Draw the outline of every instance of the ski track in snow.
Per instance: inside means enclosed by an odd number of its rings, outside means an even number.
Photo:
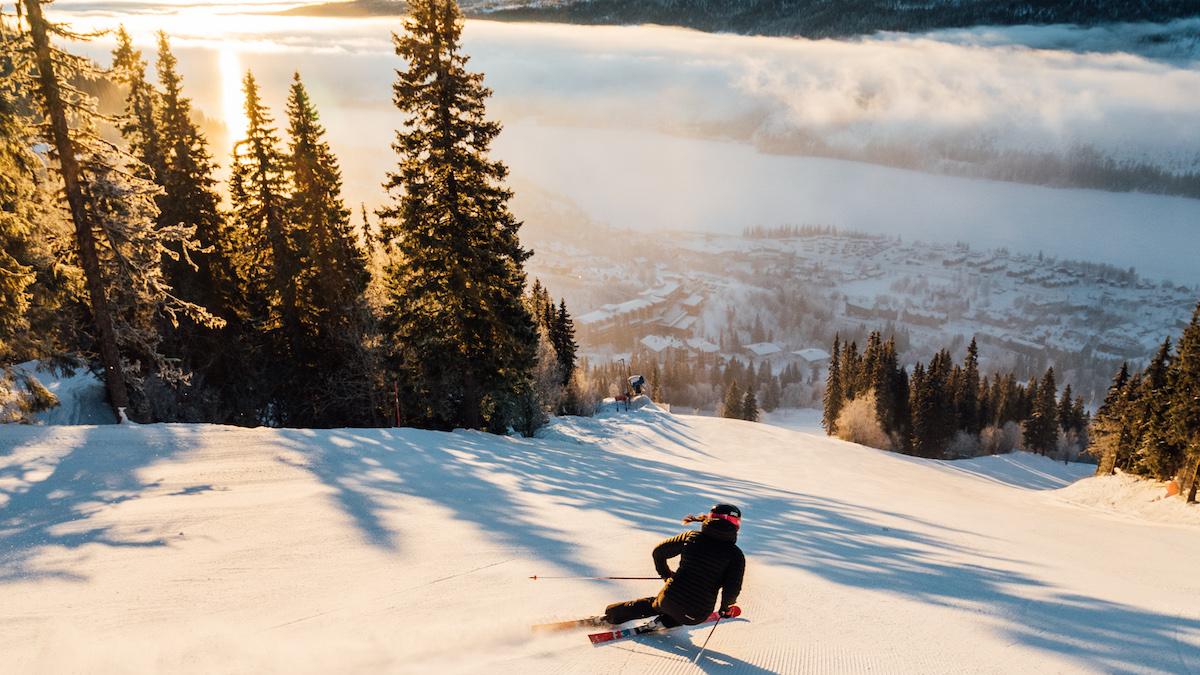
[[[555,421],[535,439],[397,429],[278,430],[189,425],[0,428],[0,652],[5,673],[211,672],[590,673],[844,673],[1193,672],[1200,667],[1200,590],[1190,561],[1200,558],[1200,530],[1186,519],[1164,529],[1128,513],[1117,519],[1105,504],[1068,503],[1058,490],[1092,470],[1022,454],[945,463],[900,456],[809,433],[808,416],[781,418],[791,428],[645,410]],[[719,500],[734,501],[746,509],[741,543],[749,558],[741,619],[720,623],[699,663],[691,663],[712,627],[700,626],[593,647],[583,631],[533,636],[529,624],[596,613],[607,603],[656,592],[656,581],[529,580],[530,575],[652,574],[649,551],[661,538],[680,532],[679,518]],[[1080,496],[1104,494],[1105,484],[1085,481],[1060,492]],[[1150,520],[1179,515],[1156,508]]]

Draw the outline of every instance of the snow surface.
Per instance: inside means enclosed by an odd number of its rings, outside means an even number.
[[[984,459],[949,467],[771,425],[665,413],[650,406],[630,413],[556,420],[536,439],[410,430],[269,430],[197,425],[0,427],[0,651],[4,672],[486,672],[490,673],[1037,672],[1188,672],[1200,669],[1200,593],[1193,567],[1200,554],[1196,527],[1155,525],[1064,502],[1056,490],[1016,487],[1003,477],[1019,471]],[[678,518],[719,500],[739,503],[745,514],[741,543],[749,558],[741,619],[719,625],[699,666],[689,664],[709,630],[694,628],[593,649],[580,632],[534,637],[529,624],[599,612],[606,603],[654,593],[658,583],[528,579],[532,575],[652,575],[651,547],[681,529]],[[1025,457],[1013,460],[1043,474],[1059,476]],[[781,415],[799,426],[812,413]]]
[[[1187,523],[1200,526],[1200,508],[1187,505],[1180,497],[1167,498],[1167,484],[1118,473],[1111,476],[1093,477],[1074,484],[1060,492],[1060,497],[1067,502],[1082,506],[1104,509],[1117,514],[1166,523]]]

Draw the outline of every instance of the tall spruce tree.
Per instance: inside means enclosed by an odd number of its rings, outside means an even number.
[[[287,236],[296,267],[295,290],[296,313],[295,333],[286,337],[293,357],[286,367],[293,377],[286,391],[281,393],[289,425],[340,426],[369,424],[374,416],[370,394],[375,387],[363,356],[367,311],[365,294],[369,278],[364,254],[355,238],[348,209],[341,198],[342,178],[338,163],[329,146],[317,112],[297,72],[294,76],[287,103],[289,144],[284,166],[291,191],[287,205]]]
[[[937,408],[936,395],[931,385],[924,364],[918,362],[914,367],[910,382],[911,440],[909,444],[914,455],[921,457],[939,457],[941,452],[937,439],[936,424]]]
[[[841,363],[840,337],[835,335],[823,398],[823,410],[822,425],[826,431],[827,435],[834,435],[837,431],[837,419],[844,403],[843,398],[843,388],[841,382],[842,371]]]
[[[893,445],[899,449],[905,444],[896,441],[900,438],[903,415],[899,410],[908,406],[907,392],[901,392],[899,385],[899,367],[894,338],[890,338],[878,348],[878,355],[875,361],[874,371],[871,375],[870,389],[875,391],[876,416],[881,430],[893,440]]]
[[[957,384],[955,399],[960,430],[972,435],[978,435],[982,428],[979,395],[980,387],[979,358],[976,340],[974,336],[969,344],[961,375]]]
[[[1088,452],[1098,460],[1096,475],[1111,475],[1117,466],[1117,457],[1121,454],[1123,445],[1129,443],[1130,432],[1125,425],[1126,416],[1124,412],[1125,393],[1130,379],[1128,364],[1124,363],[1115,375],[1102,404],[1096,413],[1089,438]]]
[[[936,353],[926,370],[926,386],[932,412],[927,425],[926,449],[929,457],[941,457],[957,430],[956,410],[954,403],[954,392],[951,385],[951,376],[954,369],[953,360],[948,350],[943,349]]]
[[[554,319],[553,328],[551,332],[552,340],[562,374],[562,386],[567,386],[576,368],[578,345],[575,339],[575,332],[574,323],[567,309],[565,299],[561,299]]]
[[[1168,417],[1173,397],[1170,374],[1172,369],[1171,340],[1166,338],[1146,369],[1142,382],[1142,391],[1139,396],[1138,422],[1141,428],[1141,432],[1132,469],[1136,473],[1164,480],[1173,477],[1180,468],[1182,457],[1182,449],[1171,433]]]
[[[1171,396],[1168,418],[1171,438],[1185,452],[1180,473],[1183,491],[1189,502],[1195,502],[1200,481],[1200,304],[1198,304],[1189,323],[1179,340],[1170,378]]]
[[[214,162],[208,148],[208,141],[194,120],[191,102],[183,93],[183,82],[166,33],[158,33],[157,75],[162,90],[158,124],[164,156],[164,168],[158,182],[163,189],[162,208],[159,221],[162,225],[182,224],[194,228],[200,252],[171,267],[172,280],[177,284],[181,296],[205,306],[226,320],[236,320],[242,307],[236,300],[236,285],[232,260],[237,244],[232,240],[221,213]],[[205,342],[204,352],[209,352],[210,343]],[[225,340],[225,349],[231,346]]]
[[[537,340],[532,318],[521,299],[525,282],[524,263],[530,254],[519,244],[519,223],[506,206],[512,194],[505,186],[506,166],[488,158],[488,151],[501,126],[485,118],[485,101],[490,94],[481,75],[466,71],[467,58],[461,51],[462,14],[454,0],[412,0],[403,33],[393,36],[396,54],[404,60],[393,89],[395,106],[406,115],[393,145],[400,162],[385,184],[395,201],[379,212],[394,258],[388,270],[389,302],[384,324],[395,347],[391,363],[404,380],[414,423],[437,427],[487,427],[500,432],[510,424],[529,390]]]
[[[158,94],[146,76],[146,64],[139,50],[134,49],[131,38],[122,25],[117,31],[117,46],[113,53],[112,71],[115,80],[128,88],[124,116],[119,125],[122,135],[129,144],[131,153],[140,160],[147,173],[142,177],[156,182],[161,186],[166,167],[165,151],[159,121],[159,110],[161,106]],[[161,211],[166,198],[165,193],[157,200]]]
[[[34,65],[31,84],[36,85],[36,101],[49,125],[49,137],[74,228],[76,251],[84,276],[100,359],[105,371],[104,377],[110,403],[119,414],[129,406],[130,398],[108,291],[102,272],[94,223],[83,190],[79,157],[85,150],[69,126],[68,117],[71,112],[87,114],[88,108],[66,82],[89,65],[83,60],[55,49],[50,42],[52,35],[65,36],[66,30],[45,20],[41,0],[22,0],[30,41],[24,50]]]
[[[745,395],[737,380],[731,381],[725,393],[723,404],[722,416],[725,418],[736,419],[744,419],[744,411],[743,407],[744,403]]]
[[[849,345],[843,344],[841,360],[840,377],[843,405],[855,399],[861,392],[857,389],[858,377],[861,366],[861,358],[855,341],[851,341]]]
[[[180,297],[209,309],[220,320],[201,324],[184,317],[167,335],[165,348],[191,375],[190,381],[180,390],[180,419],[249,424],[259,424],[255,394],[260,385],[255,366],[257,355],[252,352],[243,287],[239,284],[233,261],[238,245],[220,210],[215,167],[206,138],[194,119],[191,101],[183,92],[183,81],[166,33],[158,33],[156,72],[159,84],[157,132],[161,138],[162,168],[156,179],[161,188],[159,227],[179,224],[194,229],[198,249],[184,258],[164,260],[166,272]],[[143,128],[133,133],[144,137],[152,133]]]
[[[245,277],[253,314],[262,329],[293,336],[297,331],[298,321],[297,300],[298,254],[295,250],[290,214],[286,162],[270,112],[262,101],[256,79],[248,72],[244,78],[245,110],[247,121],[246,138],[235,144],[231,180],[232,213],[238,232],[240,254],[236,265]]]
[[[62,24],[50,24],[43,16],[41,2],[25,1],[29,40],[25,52],[36,73],[29,83],[38,91],[35,100],[45,118],[53,156],[75,231],[74,257],[82,269],[95,331],[93,336],[103,369],[111,403],[118,412],[124,410],[141,419],[156,419],[149,393],[150,380],[176,382],[184,376],[173,361],[160,351],[163,326],[177,322],[183,315],[201,323],[214,320],[201,306],[181,299],[162,271],[162,258],[182,258],[195,250],[194,229],[182,224],[159,225],[158,187],[147,178],[154,173],[140,160],[101,138],[100,119],[93,100],[74,87],[72,82],[100,75],[93,62],[56,49],[49,43],[52,35],[75,37]]]
[[[758,401],[753,388],[748,388],[744,394],[742,402],[742,419],[749,421],[755,422],[759,421],[760,415],[760,411]]]
[[[17,52],[16,37],[3,25],[2,45],[4,50],[0,64],[0,361],[18,360],[35,355],[28,350],[31,328],[30,318],[39,268],[49,269],[50,252],[45,250],[48,237],[38,231],[46,218],[39,207],[43,197],[37,179],[40,164],[32,150],[34,145],[33,128],[19,108],[21,81],[14,71]]]
[[[1057,406],[1057,388],[1053,368],[1048,368],[1038,386],[1034,399],[1030,416],[1025,425],[1024,434],[1025,449],[1045,456],[1056,448],[1058,435]]]
[[[1074,400],[1071,386],[1068,382],[1065,387],[1057,405],[1057,418],[1061,431],[1066,433],[1078,428],[1073,418],[1073,404]]]

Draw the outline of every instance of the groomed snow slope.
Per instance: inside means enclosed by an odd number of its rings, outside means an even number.
[[[557,421],[539,440],[401,430],[280,431],[185,425],[0,428],[0,665],[4,672],[422,672],[554,673],[969,672],[1200,671],[1200,529],[1151,523],[1065,503],[1056,493],[997,479],[984,463],[968,470],[890,454],[777,426],[643,411],[604,418]],[[679,532],[678,518],[721,498],[745,506],[742,544],[749,558],[742,619],[719,626],[699,667],[689,663],[708,631],[697,628],[593,649],[581,633],[533,637],[528,624],[598,612],[607,602],[654,593],[656,582],[530,581],[529,575],[653,574],[649,551],[660,538]]]

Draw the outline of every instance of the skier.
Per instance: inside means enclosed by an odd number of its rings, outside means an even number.
[[[656,622],[663,628],[702,623],[708,619],[717,601],[717,593],[721,592],[720,615],[725,618],[739,614],[736,602],[742,586],[745,563],[744,554],[736,544],[741,516],[740,508],[729,504],[716,504],[705,516],[688,516],[683,522],[702,522],[701,529],[688,531],[659,543],[652,553],[656,571],[667,582],[657,595],[610,605],[606,609],[604,618],[609,624],[616,625],[635,619],[657,616]],[[677,556],[681,557],[678,568],[672,572],[666,561]]]

